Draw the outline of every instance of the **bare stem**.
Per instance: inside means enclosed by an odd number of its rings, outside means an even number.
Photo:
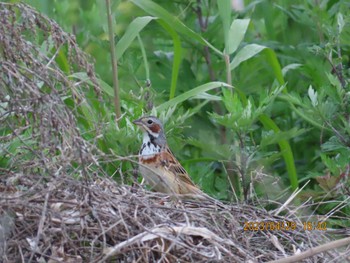
[[[320,245],[316,247],[311,248],[305,251],[295,255],[280,259],[279,260],[269,261],[271,263],[287,263],[298,262],[304,259],[309,258],[315,255],[331,250],[348,245],[350,244],[350,238],[348,237],[346,238],[345,238],[333,241],[326,244]]]
[[[224,56],[226,71],[226,80],[227,84],[231,85],[232,87],[232,79],[230,67],[230,58],[228,54],[225,54]]]
[[[106,0],[107,15],[108,21],[108,25],[109,37],[110,45],[111,57],[113,82],[114,94],[114,100],[116,116],[116,119],[119,120],[121,116],[121,110],[119,92],[118,71],[116,55],[115,51],[115,47],[114,36],[112,18],[110,0]]]

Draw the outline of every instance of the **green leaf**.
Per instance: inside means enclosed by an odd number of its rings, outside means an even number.
[[[341,88],[341,84],[338,78],[334,75],[327,72],[326,71],[326,75],[330,83],[334,86],[338,88]]]
[[[321,146],[322,151],[327,152],[332,152],[344,150],[346,151],[346,149],[349,153],[350,155],[350,148],[345,146],[336,136],[333,136],[326,142]]]
[[[44,40],[40,48],[40,53],[45,54],[47,56],[54,47],[54,43],[52,37],[53,36],[49,36],[45,41]]]
[[[144,16],[146,17],[138,17],[132,21],[126,30],[125,34],[122,37],[118,42],[116,46],[116,55],[118,61],[122,56],[126,50],[131,44],[133,41],[147,24],[151,21],[158,18],[148,16]]]
[[[167,30],[172,37],[173,38],[174,52],[173,60],[172,75],[170,91],[169,99],[170,99],[174,98],[176,91],[177,82],[182,58],[182,49],[180,40],[179,36],[175,30],[169,25],[162,20],[158,20],[159,24],[163,26],[163,28]]]
[[[220,101],[223,99],[220,96],[212,95],[205,92],[200,94],[199,94],[193,97],[193,99],[202,99],[210,101]]]
[[[272,69],[279,84],[280,85],[284,85],[285,83],[281,66],[277,58],[276,54],[273,49],[267,48],[262,52],[266,55],[266,59]],[[285,88],[283,92],[286,93],[287,93],[287,88]]]
[[[139,34],[138,33],[137,37],[141,51],[142,55],[145,69],[146,79],[150,80],[150,76],[149,63],[148,63],[146,51],[142,40]]]
[[[221,1],[217,1],[219,13],[223,26],[224,37],[225,43],[225,53],[228,54],[229,46],[229,26],[231,22],[231,1],[229,0],[219,0]]]
[[[185,25],[175,16],[171,14],[161,6],[149,0],[130,0],[135,4],[149,14],[155,17],[159,18],[163,20],[167,23],[175,30],[179,33],[187,37],[192,40],[196,40],[197,41],[204,46],[207,46],[218,54],[223,55],[221,51],[216,48],[198,34],[189,28]]]
[[[268,93],[266,97],[264,96],[260,97],[259,108],[264,108],[269,105],[276,99],[278,95],[279,96],[284,89],[285,89],[286,85],[282,85],[280,86],[275,88]]]
[[[303,65],[298,63],[293,63],[291,64],[290,64],[286,66],[282,69],[282,73],[284,77],[288,72],[288,71],[299,68]]]
[[[157,111],[163,111],[170,107],[176,106],[178,104],[189,99],[199,95],[208,91],[219,87],[224,87],[231,88],[233,87],[223,82],[210,82],[205,84],[204,84],[182,94],[162,104],[157,107]]]
[[[230,70],[232,70],[239,66],[241,63],[253,57],[257,54],[261,52],[263,50],[267,48],[267,47],[255,44],[250,44],[245,46],[244,46],[235,56],[230,64]]]
[[[86,72],[77,72],[75,73],[70,75],[69,77],[71,78],[75,78],[85,82],[91,85],[93,85],[93,84],[90,79]],[[100,79],[97,79],[98,82],[102,90],[107,94],[112,97],[114,97],[114,91],[112,87],[107,83]]]
[[[270,132],[272,133],[263,136],[263,137],[260,144],[261,146],[262,147],[278,143],[283,140],[288,140],[301,135],[308,131],[304,129],[299,129],[295,127],[288,131],[280,131],[277,133],[276,133],[273,131]]]
[[[293,153],[290,145],[288,141],[284,139],[283,139],[278,142],[278,143],[285,162],[286,164],[287,170],[289,177],[291,186],[293,190],[297,189],[298,185],[298,180],[294,159]],[[262,114],[259,118],[259,119],[264,126],[268,129],[272,130],[276,133],[280,132],[279,128],[274,122],[271,118],[264,114]]]
[[[100,79],[97,79],[98,82],[102,90],[103,91],[111,97],[114,97],[114,91],[113,87],[109,85],[109,84],[104,81]]]
[[[337,16],[338,32],[340,35],[345,25],[344,19],[342,14],[340,13],[338,13]]]
[[[64,53],[63,49],[60,49],[56,58],[56,61],[62,71],[68,74],[70,71],[71,66],[70,65],[68,61],[68,59],[65,52]]]
[[[232,23],[229,30],[228,43],[228,54],[231,54],[235,52],[242,41],[247,30],[250,22],[250,19],[235,19]]]
[[[310,99],[313,106],[314,107],[318,105],[318,100],[317,91],[314,90],[310,84],[308,91],[308,95]]]
[[[332,130],[323,125],[323,122],[320,122],[319,118],[316,117],[314,113],[310,114],[308,110],[308,106],[304,103],[303,102],[301,98],[297,95],[295,94],[285,93],[279,95],[279,99],[281,99],[284,101],[288,102],[291,108],[296,114],[315,127],[319,129],[324,130],[330,131]]]
[[[230,90],[222,88],[223,98],[223,100],[225,107],[229,113],[234,114],[232,115],[238,116],[235,118],[239,118],[241,116],[244,109],[244,107],[237,93],[238,92],[232,93]],[[248,100],[247,99],[246,104],[248,104]]]

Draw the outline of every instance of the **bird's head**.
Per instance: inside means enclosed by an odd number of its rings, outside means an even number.
[[[157,118],[153,116],[144,116],[132,122],[135,124],[139,126],[143,131],[143,132],[149,136],[152,141],[152,138],[156,140],[160,143],[164,141],[165,144],[165,135],[163,126],[160,120]]]

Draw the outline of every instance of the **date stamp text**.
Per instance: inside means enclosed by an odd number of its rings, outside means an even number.
[[[318,230],[319,231],[326,231],[327,229],[327,222],[320,222],[314,221],[316,222],[308,221],[302,222],[302,224],[291,221],[265,221],[257,222],[251,221],[248,221],[244,222],[243,230],[246,231],[293,231],[297,230],[312,231]]]

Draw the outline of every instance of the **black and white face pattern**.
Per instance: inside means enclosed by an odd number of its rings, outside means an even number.
[[[145,132],[143,136],[143,141],[139,154],[143,156],[144,159],[146,159],[154,157],[154,155],[160,153],[161,151],[161,146],[155,143],[155,139],[152,135]]]

